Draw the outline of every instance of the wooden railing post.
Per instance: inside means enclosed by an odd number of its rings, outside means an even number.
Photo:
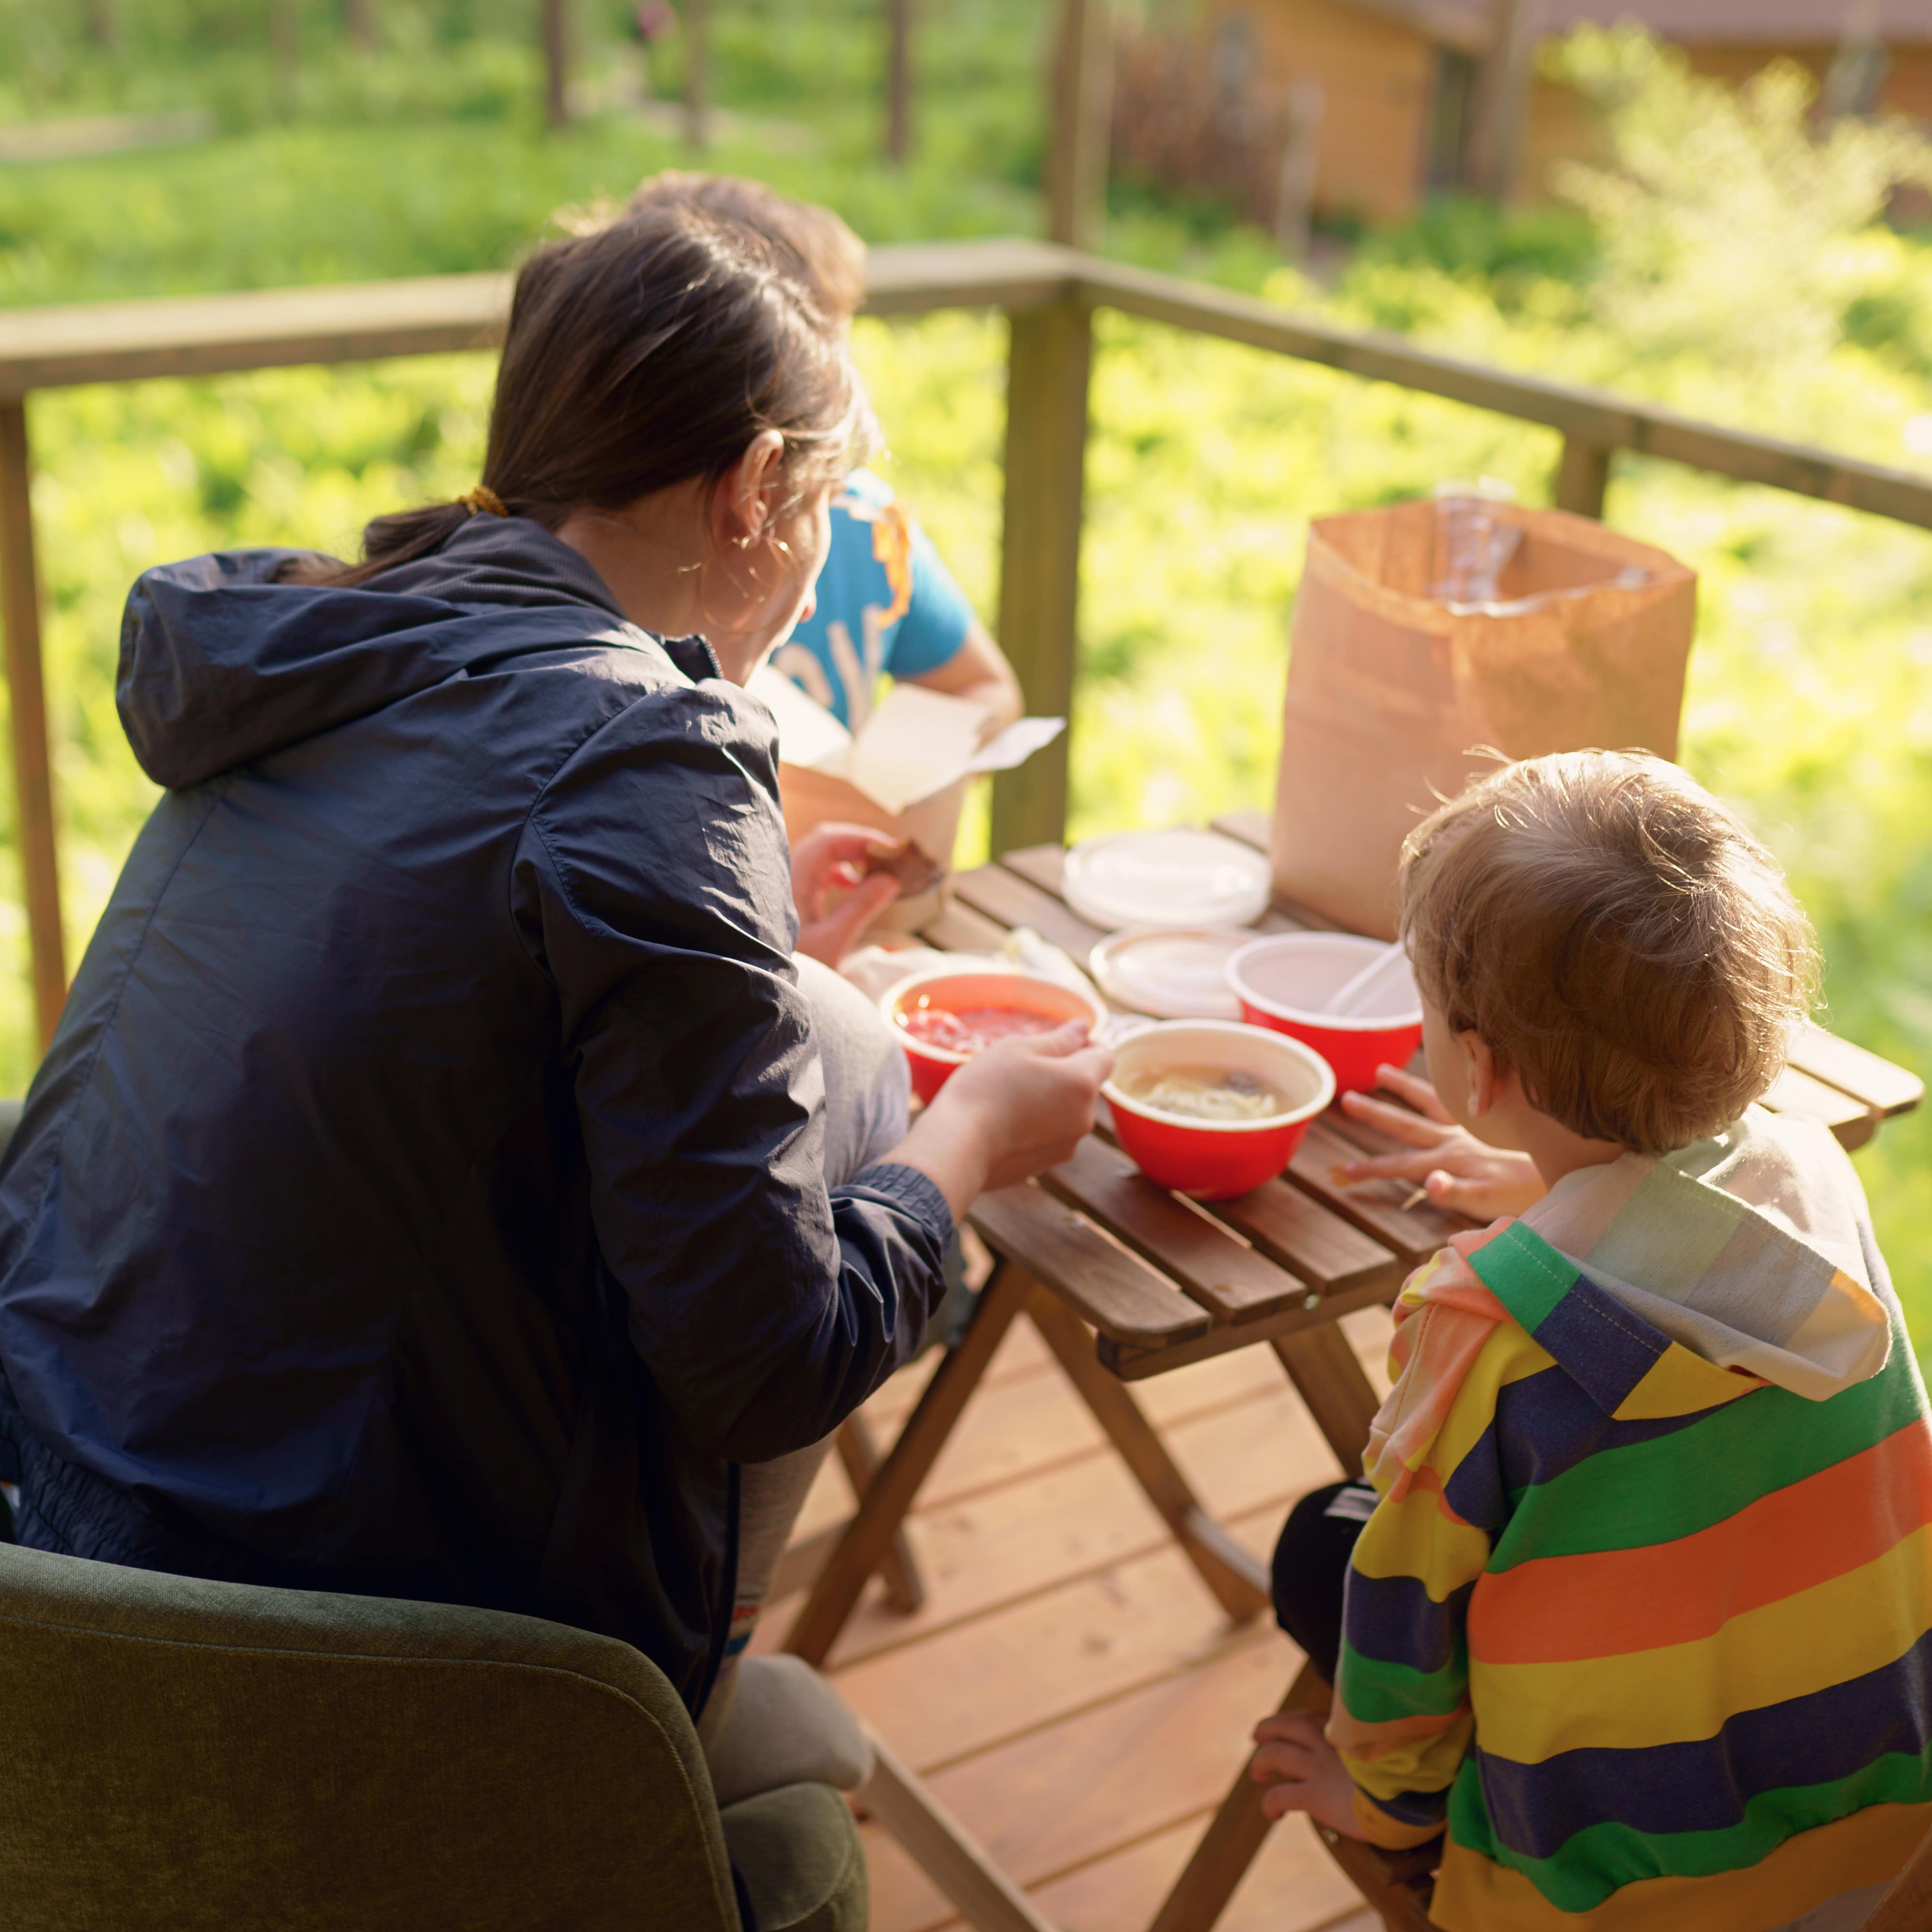
[[[1064,245],[1084,248],[1095,246],[1103,222],[1109,161],[1113,82],[1112,0],[1064,0],[1048,98],[1049,118],[1045,170],[1048,238]]]
[[[994,782],[991,842],[994,854],[1063,838],[1067,808],[1069,744],[1078,633],[1078,580],[1092,335],[1091,314],[1079,301],[1066,299],[1011,316],[999,633],[1002,646],[1018,675],[1030,713],[1069,717],[1070,730],[1016,770],[1000,774]]]
[[[1510,202],[1516,193],[1520,160],[1534,72],[1534,49],[1540,32],[1541,0],[1495,0],[1492,42],[1483,62],[1477,92],[1475,128],[1470,160],[1471,185],[1501,205]]]
[[[0,401],[0,616],[9,698],[16,796],[16,815],[30,939],[32,985],[40,1046],[50,1042],[65,999],[66,982],[48,735],[43,679],[39,601],[31,503],[31,462],[24,400]]]
[[[704,151],[710,140],[712,116],[710,95],[711,0],[686,0],[680,10],[684,57],[683,112],[685,143],[694,152]]]
[[[894,165],[904,165],[910,154],[912,138],[914,0],[886,0],[888,44],[886,81],[887,114],[886,149],[886,157]]]
[[[1564,439],[1555,484],[1555,503],[1557,508],[1600,520],[1603,514],[1613,452],[1608,448],[1570,436]]]
[[[544,100],[547,124],[554,130],[566,127],[572,118],[569,91],[573,32],[568,0],[542,0],[539,14],[539,34],[544,68]]]

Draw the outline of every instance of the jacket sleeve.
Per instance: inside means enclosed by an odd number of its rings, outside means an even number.
[[[1493,1420],[1497,1389],[1525,1336],[1505,1323],[1484,1343],[1434,1436],[1393,1474],[1381,1468],[1374,1477],[1382,1496],[1357,1541],[1346,1580],[1342,1647],[1329,1732],[1357,1786],[1356,1822],[1370,1841],[1393,1850],[1421,1843],[1444,1828],[1449,1790],[1472,1743],[1466,1627],[1470,1596],[1490,1558],[1503,1498],[1496,1468]],[[1444,1312],[1426,1308],[1411,1319],[1428,1322]]]
[[[952,1226],[943,1196],[915,1169],[881,1163],[829,1194],[823,1174],[823,1074],[790,957],[795,921],[770,721],[733,688],[710,683],[640,695],[569,758],[534,806],[514,861],[511,910],[530,957],[555,989],[560,1039],[588,1164],[594,1229],[603,1262],[628,1298],[630,1333],[638,1356],[696,1443],[734,1462],[764,1460],[820,1440],[916,1350],[943,1287],[942,1256]]]

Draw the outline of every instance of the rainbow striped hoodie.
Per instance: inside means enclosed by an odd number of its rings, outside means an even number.
[[[1330,1735],[1358,1785],[1358,1822],[1376,1843],[1412,1845],[1448,1827],[1432,1917],[1450,1932],[1772,1932],[1830,1900],[1888,1881],[1932,1822],[1932,1438],[1924,1393],[1850,1162],[1822,1126],[1754,1110],[1723,1136],[1660,1160],[1630,1156],[1568,1177],[1528,1214],[1460,1238],[1409,1280],[1397,1303],[1394,1389],[1376,1423],[1367,1471],[1381,1497],[1354,1554]]]

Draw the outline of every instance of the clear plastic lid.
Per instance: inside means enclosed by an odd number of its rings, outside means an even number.
[[[1162,1019],[1205,1018],[1240,1019],[1241,1006],[1226,980],[1226,962],[1256,937],[1250,930],[1225,928],[1142,928],[1114,933],[1094,946],[1090,962],[1093,975],[1108,998],[1120,1006]]]
[[[1249,925],[1267,909],[1270,893],[1270,867],[1264,854],[1210,830],[1180,828],[1120,834],[1084,843],[1068,853],[1062,884],[1065,897],[1075,911],[1092,923],[1109,930],[1130,927],[1225,927]]]

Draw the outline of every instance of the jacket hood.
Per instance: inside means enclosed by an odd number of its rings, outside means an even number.
[[[146,572],[133,586],[123,617],[116,701],[128,738],[145,772],[163,786],[186,788],[392,704],[452,676],[507,656],[589,642],[656,650],[659,642],[626,621],[596,572],[569,547],[529,520],[478,516],[459,529],[438,553],[351,589],[277,582],[278,572],[310,554],[284,549],[220,552]],[[695,656],[664,646],[688,676],[716,674],[716,664],[700,645]]]
[[[1880,1372],[1892,1340],[1888,1310],[1872,1285],[1864,1256],[1868,1217],[1862,1188],[1846,1154],[1822,1124],[1754,1108],[1724,1134],[1662,1158],[1631,1155],[1567,1176],[1521,1220],[1618,1303],[1711,1364],[1743,1370],[1811,1400],[1823,1400]]]

